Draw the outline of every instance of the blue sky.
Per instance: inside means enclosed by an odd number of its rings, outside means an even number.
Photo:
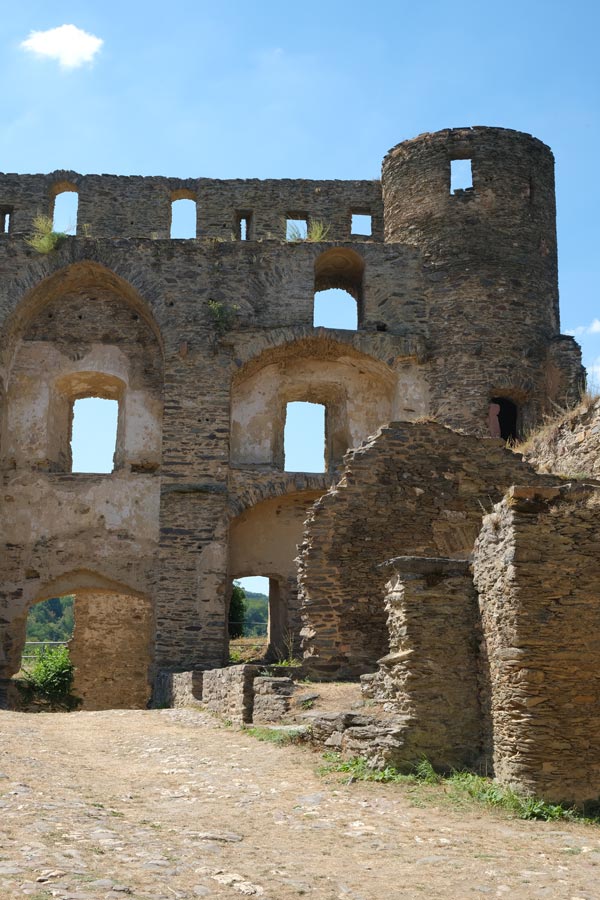
[[[562,329],[576,331],[594,382],[600,380],[600,305],[598,293],[600,261],[599,91],[600,5],[582,0],[508,0],[498,3],[434,0],[430,2],[304,2],[300,3],[176,0],[169,2],[28,0],[0,19],[0,74],[1,92],[0,171],[45,172],[64,167],[83,172],[221,177],[378,178],[384,153],[396,143],[425,131],[468,125],[498,125],[530,132],[552,146],[556,161]],[[103,42],[91,60],[70,68],[22,46],[32,32],[51,29],[70,23]]]

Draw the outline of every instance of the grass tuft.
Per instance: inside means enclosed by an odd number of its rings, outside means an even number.
[[[275,744],[281,746],[300,743],[304,738],[305,730],[296,730],[292,729],[286,730],[261,726],[252,726],[244,729],[246,733],[258,740]]]
[[[33,231],[30,237],[26,238],[26,243],[30,246],[37,252],[44,255],[49,253],[59,246],[59,244],[68,236],[62,232],[55,232],[53,229],[53,223],[50,217],[43,215],[37,215],[33,221]]]
[[[404,773],[391,766],[380,769],[373,768],[365,757],[343,758],[336,752],[323,753],[325,764],[319,768],[319,774],[326,775],[334,773],[348,774],[348,784],[357,781],[436,786],[441,789],[446,799],[454,803],[474,802],[503,811],[516,818],[527,820],[553,821],[564,820],[600,825],[600,816],[597,809],[593,809],[593,815],[586,815],[586,811],[559,804],[549,803],[538,798],[524,795],[498,784],[491,779],[468,771],[456,771],[447,776],[437,773],[429,761],[425,757],[415,765],[412,772]],[[436,800],[440,793],[435,792]]]

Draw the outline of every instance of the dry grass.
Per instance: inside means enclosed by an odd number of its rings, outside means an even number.
[[[510,446],[515,452],[526,455],[530,453],[538,444],[549,442],[557,436],[561,428],[588,412],[591,408],[600,398],[600,391],[589,389],[582,393],[579,402],[574,406],[565,409],[558,407],[553,415],[547,415],[541,425],[527,434],[520,442]]]
[[[266,636],[254,636],[250,637],[241,637],[230,640],[230,661],[237,663],[245,663],[257,660],[262,659],[266,653],[268,644],[268,640]]]

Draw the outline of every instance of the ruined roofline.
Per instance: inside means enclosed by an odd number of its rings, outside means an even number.
[[[222,178],[203,176],[192,176],[184,177],[161,174],[147,175],[112,173],[82,173],[68,169],[58,169],[48,172],[27,173],[19,172],[0,172],[0,180],[5,179],[42,179],[62,182],[69,181],[76,183],[83,179],[116,179],[123,182],[154,183],[161,186],[165,183],[179,187],[191,187],[199,185],[254,186],[262,187],[275,186],[298,186],[305,185],[319,187],[335,187],[343,185],[352,186],[380,187],[381,182],[379,178],[366,179],[319,179],[298,177],[294,178]]]
[[[467,141],[474,143],[480,141],[519,141],[526,142],[553,156],[551,148],[544,142],[530,133],[504,127],[476,125],[442,129],[438,131],[424,132],[393,145],[384,156],[384,162],[388,157],[393,156],[403,148],[410,149],[421,144]]]

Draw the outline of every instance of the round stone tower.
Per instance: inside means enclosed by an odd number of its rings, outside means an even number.
[[[553,365],[551,343],[559,340],[558,292],[553,154],[545,144],[527,134],[502,128],[477,127],[446,130],[421,136],[395,146],[383,160],[382,183],[386,242],[399,242],[420,248],[427,295],[433,413],[450,424],[486,433],[486,415],[491,398],[505,397],[519,407],[519,431],[526,430],[546,409],[550,400],[561,401],[548,387],[548,367]],[[455,167],[462,168],[463,181],[455,187],[450,176]]]

